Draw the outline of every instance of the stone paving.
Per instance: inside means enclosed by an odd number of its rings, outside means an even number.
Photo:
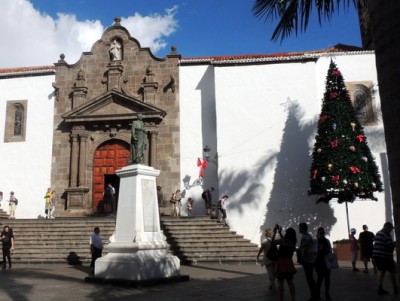
[[[193,266],[181,266],[181,274],[190,276],[190,280],[181,282],[159,284],[152,286],[145,286],[136,288],[106,284],[89,283],[84,281],[88,274],[89,268],[85,266],[72,266],[60,264],[38,265],[20,265],[16,262],[11,269],[0,270],[0,301],[60,301],[69,300],[80,301],[91,300],[95,301],[106,300],[155,300],[160,301],[195,300],[204,300],[208,301],[219,300],[278,300],[276,291],[268,289],[264,267],[254,264],[229,265],[211,264],[201,264]],[[387,275],[384,286],[391,294],[384,296],[377,296],[377,275],[372,272],[366,274],[362,272],[352,272],[348,263],[341,263],[341,268],[332,271],[331,294],[333,300],[347,301],[354,300],[366,300],[370,301],[381,300],[400,300],[400,296],[394,296]],[[297,266],[298,270],[294,280],[296,288],[296,300],[300,301],[309,299],[308,290],[301,267]],[[285,290],[285,300],[290,300],[289,292],[286,285]]]

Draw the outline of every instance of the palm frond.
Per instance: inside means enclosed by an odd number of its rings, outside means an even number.
[[[253,15],[258,18],[263,19],[265,22],[276,18],[280,18],[276,27],[272,35],[271,40],[276,41],[279,39],[282,41],[293,33],[298,34],[299,28],[302,32],[307,30],[312,11],[314,4],[317,11],[319,24],[326,20],[330,21],[334,13],[339,11],[339,7],[342,2],[344,9],[348,9],[352,3],[356,8],[359,1],[366,1],[364,0],[256,0],[252,8]]]
[[[283,9],[282,4],[283,0],[256,0],[252,8],[253,15],[260,19],[264,19],[264,22],[275,19],[276,17],[280,17],[282,14]]]
[[[292,34],[294,31],[297,36],[298,30],[298,1],[291,1],[287,1],[287,6],[284,11],[279,22],[272,35],[271,40],[276,41],[280,38],[282,42],[286,38]]]

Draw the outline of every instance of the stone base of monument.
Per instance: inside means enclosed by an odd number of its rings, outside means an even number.
[[[139,282],[178,278],[180,277],[180,262],[179,258],[168,253],[168,245],[165,237],[160,227],[159,212],[156,190],[156,177],[160,172],[151,167],[138,164],[127,166],[116,172],[120,179],[119,204],[117,213],[115,233],[110,239],[110,244],[106,246],[108,254],[96,260],[95,264],[94,279],[102,280],[125,281],[134,281]]]
[[[143,281],[164,279],[165,278],[176,278],[180,276],[180,262],[178,257],[168,254],[166,248],[158,249],[156,245],[139,245],[135,243],[128,244],[112,243],[108,247],[109,253],[105,256],[98,259],[95,264],[95,278],[107,280]]]

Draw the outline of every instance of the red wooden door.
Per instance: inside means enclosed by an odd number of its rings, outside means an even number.
[[[93,166],[93,196],[92,207],[95,212],[103,212],[103,204],[102,202],[104,189],[108,183],[105,183],[105,175],[114,175],[116,170],[120,169],[128,164],[130,154],[129,145],[123,141],[119,141],[113,140],[114,141],[107,142],[99,146],[94,155]]]

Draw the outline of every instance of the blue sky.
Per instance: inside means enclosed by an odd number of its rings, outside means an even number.
[[[323,49],[327,48],[339,43],[357,46],[361,45],[357,14],[352,7],[346,14],[343,9],[335,16],[331,23],[325,23],[320,28],[316,15],[312,16],[309,29],[306,33],[291,37],[281,43],[269,40],[277,21],[265,22],[254,17],[251,11],[254,1],[232,0],[108,0],[0,0],[0,28],[2,36],[11,43],[0,44],[0,68],[25,66],[48,65],[57,61],[60,53],[65,53],[68,63],[75,63],[82,51],[89,51],[92,44],[99,39],[104,29],[111,25],[115,16],[122,16],[122,26],[127,27],[133,37],[137,38],[142,46],[151,47],[156,56],[163,57],[169,53],[172,45],[176,45],[179,53],[184,57],[271,53]],[[8,58],[9,44],[16,45],[17,50]]]

